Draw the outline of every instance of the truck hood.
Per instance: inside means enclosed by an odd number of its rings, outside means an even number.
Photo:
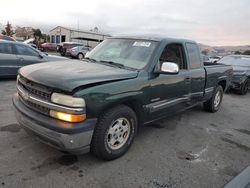
[[[70,60],[66,61],[62,61],[43,63],[32,65],[27,66],[20,69],[19,72],[20,75],[30,80],[40,84],[65,91],[72,92],[76,88],[81,86],[85,86],[91,84],[127,79],[131,79],[137,77],[139,71],[128,70],[101,64],[84,61],[74,60]]]

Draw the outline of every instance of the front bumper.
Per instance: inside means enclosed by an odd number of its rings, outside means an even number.
[[[232,82],[230,87],[231,89],[240,90],[241,88],[241,84],[237,82]]]
[[[32,110],[25,106],[21,101],[18,95],[19,94],[15,94],[13,98],[13,105],[14,103],[16,117],[20,125],[29,133],[30,133],[40,140],[40,141],[60,150],[76,154],[81,154],[89,152],[90,148],[90,145],[94,129],[96,123],[96,119],[90,119],[80,123],[71,123],[65,122],[43,115]],[[65,128],[68,126],[65,124],[73,124],[74,129],[70,128]],[[60,125],[64,124],[64,126]]]
[[[243,87],[242,86],[247,78],[246,76],[233,76],[231,83],[230,89],[231,88],[232,89],[239,90]]]

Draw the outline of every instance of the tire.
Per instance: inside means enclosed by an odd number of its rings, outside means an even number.
[[[80,53],[77,55],[78,60],[79,59],[80,60],[84,58],[84,54]]]
[[[221,105],[223,97],[223,90],[222,86],[218,85],[215,90],[214,89],[213,96],[209,100],[203,103],[204,108],[206,111],[214,113],[218,111]]]
[[[240,91],[238,92],[242,95],[246,95],[248,91],[249,85],[249,79],[246,79],[242,86],[241,87]]]
[[[132,144],[136,134],[138,125],[137,118],[135,113],[132,109],[127,106],[123,105],[118,106],[113,108],[101,115],[95,128],[91,143],[91,152],[99,158],[106,160],[112,160],[118,158],[127,152]]]

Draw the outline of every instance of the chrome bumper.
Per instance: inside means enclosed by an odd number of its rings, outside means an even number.
[[[13,105],[14,103],[16,117],[20,125],[29,133],[31,133],[42,142],[47,144],[62,151],[65,151],[76,154],[81,154],[89,152],[90,148],[90,145],[94,129],[96,123],[96,119],[87,120],[81,123],[77,123],[77,125],[72,126],[80,128],[73,131],[69,128],[61,128],[59,123],[64,123],[59,120],[43,115],[33,111],[28,108],[20,101],[19,97],[16,93],[13,98]],[[51,126],[51,128],[47,127]]]

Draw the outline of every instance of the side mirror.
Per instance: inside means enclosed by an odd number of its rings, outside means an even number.
[[[179,67],[176,63],[172,62],[163,62],[160,68],[161,69],[155,72],[157,72],[161,74],[178,74],[179,72]]]

